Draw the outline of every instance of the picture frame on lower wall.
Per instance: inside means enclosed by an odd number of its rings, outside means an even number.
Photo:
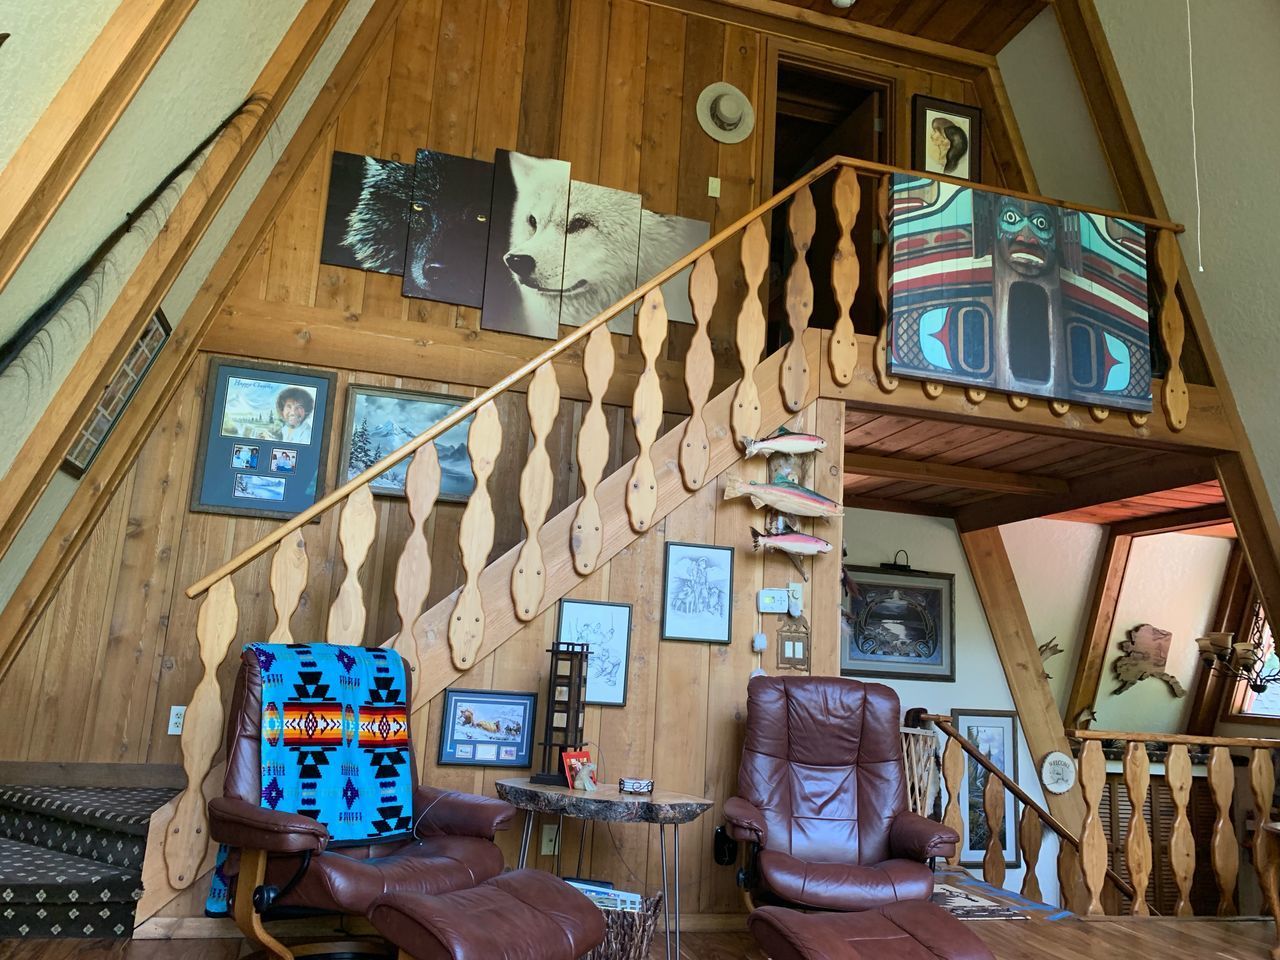
[[[959,733],[971,742],[999,769],[1016,783],[1018,770],[1018,721],[1015,711],[996,711],[976,709],[955,709],[951,711],[952,725]],[[960,792],[960,808],[963,824],[959,849],[960,866],[981,866],[986,850],[989,834],[983,800],[989,772],[967,754]],[[1018,806],[1015,796],[1007,788],[1004,792],[1004,817],[1001,829],[1001,846],[1005,854],[1006,867],[1015,869],[1021,867],[1021,854],[1017,844]]]
[[[324,492],[336,375],[330,372],[214,356],[210,361],[190,505],[191,511],[288,520],[316,503]]]
[[[531,767],[533,736],[537,707],[537,692],[456,689],[445,689],[438,759],[440,765],[464,765],[490,767]]]
[[[731,643],[734,552],[732,547],[668,541],[665,546],[661,639],[727,644]]]
[[[846,564],[845,570],[855,589],[845,595],[842,605],[842,620],[840,666],[842,676],[953,682],[955,677],[954,574]]]
[[[585,704],[608,706],[624,706],[626,702],[633,605],[624,603],[565,599],[560,600],[557,636],[559,643],[581,643],[589,645]]]

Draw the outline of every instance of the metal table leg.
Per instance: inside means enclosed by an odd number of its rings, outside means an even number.
[[[667,860],[665,829],[665,823],[659,823],[661,860],[664,924],[666,943],[666,960],[671,960],[672,955],[671,950],[670,896],[668,883]],[[677,943],[678,941],[678,911],[677,913]]]
[[[522,840],[518,858],[518,869],[524,870],[526,867],[528,855],[528,850],[533,830],[534,814],[532,810],[525,810],[525,819],[522,834]]]
[[[673,827],[674,865],[674,885],[675,953],[677,960],[681,957],[680,948],[680,845],[679,824],[675,823]]]

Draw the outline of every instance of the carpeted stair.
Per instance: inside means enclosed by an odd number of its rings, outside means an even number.
[[[141,873],[149,819],[153,811],[164,805],[177,791],[165,788],[125,788],[0,785],[0,938],[94,937],[126,937],[132,932],[135,902],[141,894]]]

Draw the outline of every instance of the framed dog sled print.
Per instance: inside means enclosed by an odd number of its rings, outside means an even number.
[[[733,547],[702,545],[668,541],[666,545],[664,576],[661,639],[727,644],[731,642],[733,566]]]
[[[529,767],[531,763],[532,740],[538,695],[534,692],[446,689],[444,698],[438,764],[485,766]]]
[[[953,574],[845,565],[854,589],[843,601],[841,640],[841,675],[846,676],[921,680],[954,681],[955,671],[954,606],[953,596],[954,578]]]

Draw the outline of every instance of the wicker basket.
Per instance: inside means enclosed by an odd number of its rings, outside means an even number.
[[[649,960],[651,944],[658,926],[662,905],[662,895],[659,893],[651,897],[645,897],[642,911],[634,912],[603,910],[606,922],[606,934],[604,942],[585,956],[582,960]]]

